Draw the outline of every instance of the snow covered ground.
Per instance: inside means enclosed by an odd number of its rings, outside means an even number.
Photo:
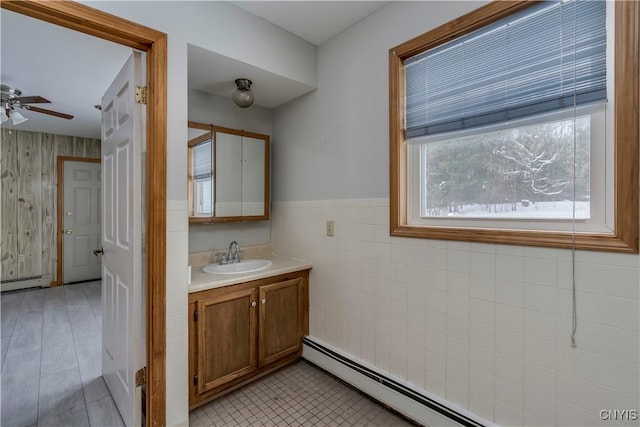
[[[523,202],[517,202],[515,206],[517,210],[512,210],[512,203],[495,204],[491,204],[491,211],[487,210],[488,205],[480,204],[475,204],[463,205],[459,211],[450,213],[442,211],[438,214],[429,213],[427,216],[433,217],[454,217],[477,218],[507,218],[530,219],[573,219],[573,213],[574,201],[566,201],[543,202],[529,202],[528,206],[524,206]],[[588,219],[590,216],[590,202],[586,201],[575,202],[575,219]]]

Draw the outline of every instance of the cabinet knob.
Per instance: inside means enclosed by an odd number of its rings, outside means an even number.
[[[266,304],[266,299],[262,299],[261,302],[262,304]]]
[[[252,307],[255,307],[257,304],[254,300],[251,304]]]

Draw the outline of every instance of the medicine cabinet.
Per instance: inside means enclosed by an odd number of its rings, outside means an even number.
[[[190,223],[202,223],[265,220],[269,220],[269,169],[270,137],[267,135],[189,121],[188,126],[188,191]]]

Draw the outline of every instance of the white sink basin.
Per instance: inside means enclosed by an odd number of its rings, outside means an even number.
[[[242,260],[241,262],[221,265],[222,264],[209,264],[203,268],[204,273],[217,274],[237,274],[254,272],[269,268],[272,264],[271,260],[259,259],[249,259],[247,260]]]

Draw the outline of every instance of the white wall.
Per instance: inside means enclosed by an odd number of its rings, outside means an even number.
[[[580,251],[576,254],[577,311],[578,315],[577,349],[570,348],[572,252],[564,250],[389,237],[388,106],[388,49],[472,9],[481,2],[393,2],[318,48],[318,90],[274,110],[273,201],[272,244],[276,253],[308,259],[314,264],[310,284],[310,323],[311,335],[405,382],[444,399],[462,410],[500,425],[619,425],[624,423],[600,420],[599,409],[639,409],[639,308],[640,256]],[[335,219],[335,238],[325,236],[325,220]]]
[[[194,90],[189,90],[189,120],[193,121],[269,135],[272,133],[272,115],[271,110],[257,106],[253,106],[245,109],[238,107],[229,99]],[[203,224],[189,224],[189,252],[200,252],[226,248],[232,240],[238,241],[241,247],[255,245],[270,244],[271,221],[256,221],[254,222]]]
[[[199,1],[98,1],[82,0],[85,4],[165,32],[169,36],[217,53],[311,86],[316,87],[316,50],[315,46],[272,24],[224,1],[207,0]]]
[[[316,200],[342,198],[385,197],[389,192],[388,150],[388,49],[473,9],[483,3],[458,1],[452,2],[425,1],[421,2],[393,2],[330,40],[318,48],[318,90],[274,110],[274,136],[279,142],[273,146],[273,200]]]
[[[502,426],[569,426],[638,425],[638,421],[626,423],[600,420],[600,409],[639,409],[639,256],[581,251],[576,252],[577,313],[578,317],[577,348],[571,348],[571,250],[566,250],[390,237],[388,198],[281,202],[273,203],[272,242],[274,253],[310,260],[313,264],[310,279],[310,335],[380,370],[406,384],[443,399],[461,410]],[[326,219],[335,220],[335,238],[324,235]]]
[[[187,44],[189,43],[312,86],[316,86],[316,47],[291,34],[226,2],[212,1],[84,1],[87,5],[161,31],[168,34],[168,61],[167,190],[167,365],[166,373],[167,401],[167,425],[188,425],[187,312],[187,294],[188,234],[186,194],[187,153],[186,149],[188,110],[187,69]]]
[[[189,120],[204,123],[270,135],[272,131],[272,110],[255,105],[248,108],[241,108],[235,105],[230,99],[210,94],[196,90],[189,90],[189,99],[188,114]]]

